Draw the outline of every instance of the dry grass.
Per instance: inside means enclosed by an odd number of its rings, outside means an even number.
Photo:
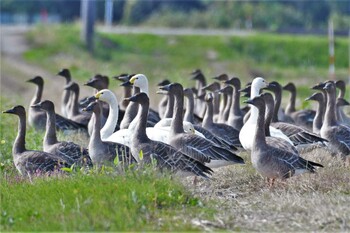
[[[343,231],[350,231],[350,168],[345,166],[342,159],[330,156],[328,152],[321,148],[317,148],[307,153],[302,153],[301,156],[310,160],[322,163],[324,168],[318,170],[318,174],[309,174],[293,177],[285,182],[277,182],[273,188],[269,188],[262,177],[251,166],[248,154],[242,153],[248,163],[244,166],[229,166],[216,170],[213,180],[200,180],[198,184],[194,187],[191,178],[183,182],[191,189],[194,194],[205,200],[213,201],[219,211],[216,217],[216,222],[211,222],[198,218],[194,220],[194,224],[201,225],[205,230],[214,228],[249,231],[322,231],[326,232]]]

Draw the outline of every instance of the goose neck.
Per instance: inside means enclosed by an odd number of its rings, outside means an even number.
[[[115,97],[113,98],[112,98],[108,101],[109,107],[109,114],[108,116],[105,124],[101,130],[101,135],[103,141],[105,139],[112,135],[117,124],[118,119],[119,115],[119,110],[117,101]]]
[[[183,93],[175,93],[174,96],[175,101],[174,108],[174,113],[173,120],[170,127],[171,133],[175,135],[175,134],[182,133],[184,132],[183,127]]]
[[[235,87],[233,88],[232,99],[232,103],[231,108],[230,115],[234,115],[237,116],[241,115],[240,104],[240,95],[237,88]]]
[[[24,152],[26,150],[25,145],[26,126],[26,116],[24,115],[19,115],[18,132],[15,140],[13,146],[13,154],[16,154]]]
[[[56,123],[56,116],[54,111],[47,111],[46,114],[47,117],[46,122],[46,130],[44,138],[44,145],[52,145],[56,143],[57,143],[56,126],[55,121]]]
[[[210,101],[207,102],[207,107],[206,112],[203,119],[203,126],[208,126],[213,125],[213,103]]]
[[[289,102],[287,106],[286,107],[286,114],[289,114],[296,111],[295,107],[296,101],[296,93],[295,91],[291,91]]]
[[[148,139],[148,137],[146,133],[147,122],[149,107],[149,102],[148,102],[140,105],[137,115],[135,118],[136,119],[137,119],[135,128],[134,129],[131,133],[132,133],[132,137],[136,139],[139,142],[143,142]]]
[[[184,121],[188,121],[189,122],[194,123],[194,100],[193,95],[191,96],[187,96],[186,106],[186,110],[184,116]]]
[[[265,126],[265,107],[263,107],[258,110],[258,114],[255,129],[255,133],[253,143],[253,148],[257,149],[261,149],[262,147],[266,146],[266,136],[265,127],[261,127],[261,126]]]
[[[40,84],[38,85],[37,85],[35,94],[30,104],[31,105],[33,105],[39,103],[41,101],[43,90],[43,86],[44,85]]]
[[[168,99],[167,97],[167,105],[166,110],[164,116],[164,118],[171,118],[173,117],[174,103],[174,96],[172,95],[167,95]]]
[[[272,118],[272,122],[276,122],[280,121],[278,119],[278,114],[281,103],[281,97],[282,99],[281,93],[280,91],[276,91],[275,94],[275,98],[274,113]]]
[[[335,113],[336,109],[336,104],[335,93],[331,91],[329,92],[327,92],[327,102],[325,114],[324,119],[324,124],[329,126],[336,125],[336,117]]]

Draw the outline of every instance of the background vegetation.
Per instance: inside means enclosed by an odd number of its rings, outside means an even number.
[[[346,34],[349,27],[350,17],[350,3],[346,1],[320,0],[316,1],[303,0],[295,1],[276,0],[274,1],[233,1],[229,0],[221,1],[195,0],[179,1],[149,0],[145,1],[139,0],[132,1],[122,0],[116,0],[113,5],[113,22],[116,24],[176,27],[217,28],[249,28],[272,31],[309,32],[323,33],[326,31],[328,19],[332,18],[335,25],[335,29]],[[75,20],[80,17],[80,0],[56,0],[52,1],[42,0],[29,1],[21,0],[4,0],[0,2],[2,13],[23,13],[28,15],[28,22],[34,22],[35,16],[44,10],[50,14],[58,14],[63,22],[70,22]],[[96,5],[97,19],[101,21],[104,19],[104,7],[105,1],[96,1]]]

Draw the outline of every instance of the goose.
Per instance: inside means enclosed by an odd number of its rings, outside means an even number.
[[[233,127],[226,124],[216,123],[213,122],[213,97],[211,93],[207,93],[205,100],[207,104],[206,109],[207,109],[201,126],[210,131],[215,135],[225,141],[235,146],[236,147],[241,147],[241,145],[239,139],[239,131],[233,128]]]
[[[197,97],[205,94],[205,92],[202,88],[207,85],[205,76],[204,75],[200,69],[197,69],[192,72],[191,73],[191,79],[196,81],[196,89],[199,91],[196,93]],[[195,107],[194,111],[195,115],[196,115],[202,118],[204,116],[205,110],[205,103],[197,99],[195,102]]]
[[[339,97],[336,100],[336,109],[337,107],[336,115],[336,119],[342,123],[343,124],[350,127],[350,125],[348,124],[346,124],[346,122],[343,117],[340,109],[345,106],[349,106],[350,104],[348,101],[343,98]]]
[[[147,93],[141,92],[129,98],[127,100],[140,104],[140,106],[137,117],[138,119],[136,127],[132,133],[131,138],[131,144],[130,148],[133,155],[138,158],[140,153],[144,154],[141,162],[146,163],[151,163],[152,159],[156,159],[156,165],[161,169],[167,169],[174,172],[179,171],[184,171],[189,172],[198,176],[207,177],[212,174],[212,170],[199,161],[196,160],[190,157],[171,146],[167,144],[158,141],[154,141],[149,138],[146,133],[146,125],[149,106],[149,99]]]
[[[16,138],[13,144],[12,151],[13,158],[15,166],[19,173],[23,176],[30,176],[34,174],[49,173],[58,170],[62,167],[66,167],[67,165],[65,160],[55,155],[41,151],[33,150],[27,150],[25,146],[26,128],[26,112],[24,106],[18,105],[10,109],[2,112],[4,113],[17,115],[19,117],[18,130]]]
[[[94,94],[103,89],[108,89],[109,84],[109,80],[107,76],[103,76],[99,74],[97,74],[87,82],[83,86],[88,86],[94,88]],[[107,103],[103,102],[101,104],[102,110],[102,114],[100,118],[102,127],[104,125],[108,116],[109,107]],[[88,126],[88,132],[90,136],[91,134],[95,119],[95,114],[92,114],[89,121]],[[93,102],[95,98],[90,97],[86,99],[87,101],[82,105],[86,107],[87,107],[91,100]]]
[[[192,123],[196,125],[201,124],[202,120],[194,114],[194,96],[193,89],[191,88],[184,88],[184,97],[186,97],[186,104],[184,116],[184,121],[187,121]]]
[[[243,114],[240,108],[240,95],[239,91],[241,88],[241,83],[239,79],[240,78],[234,77],[224,82],[226,83],[225,84],[231,85],[233,87],[232,96],[232,101],[230,109],[230,111],[228,119],[226,123],[227,124],[235,129],[239,131],[242,128],[243,124]]]
[[[100,102],[98,100],[94,102],[91,102],[87,107],[82,110],[85,111],[92,111],[95,119],[90,138],[88,147],[89,155],[91,159],[93,164],[99,167],[102,165],[109,165],[113,164],[117,155],[119,161],[126,165],[137,162],[136,161],[131,154],[130,148],[122,144],[109,142],[104,142],[101,140],[101,136],[100,132],[101,128],[101,122],[100,118],[102,114]]]
[[[47,116],[46,125],[46,129],[43,141],[43,148],[45,152],[51,153],[55,155],[60,157],[66,161],[69,166],[76,164],[80,166],[84,166],[87,165],[91,167],[92,163],[87,150],[81,146],[72,142],[62,141],[58,141],[57,138],[55,126],[56,116],[53,102],[46,100],[43,101],[31,106],[32,107],[41,109],[45,111]]]
[[[134,119],[137,119],[131,123],[127,129],[121,129],[115,132],[114,133],[114,128],[117,123],[119,115],[119,111],[118,102],[117,98],[113,92],[107,89],[103,89],[95,94],[95,98],[108,103],[109,105],[109,113],[110,113],[104,126],[101,130],[101,137],[102,141],[114,142],[129,146],[131,142],[130,137],[131,132],[133,131],[137,124],[138,120],[135,115]],[[156,140],[161,141],[166,143],[168,140],[168,134],[169,130],[156,128],[147,127],[147,134],[152,140]],[[132,103],[136,102],[130,102],[129,107]]]
[[[289,91],[290,93],[290,97],[289,102],[286,107],[285,110],[285,114],[292,118],[294,122],[298,125],[299,125],[308,129],[312,129],[313,118],[314,118],[316,113],[314,110],[306,109],[301,110],[297,111],[295,107],[297,92],[295,84],[291,82],[287,83],[284,87],[283,85],[283,90]]]
[[[318,92],[313,94],[312,95],[304,100],[309,101],[311,101],[312,100],[317,102],[317,108],[315,116],[313,120],[313,125],[312,129],[313,133],[320,134],[320,130],[322,126],[324,113],[325,112],[325,108],[324,95],[321,93]]]
[[[214,102],[213,110],[213,114],[214,114],[213,118],[215,122],[217,122],[219,118],[219,114],[220,96],[218,93],[218,90],[220,90],[220,83],[218,82],[213,82],[203,87],[202,88],[203,91],[208,91],[212,93],[213,95],[213,104]]]
[[[344,100],[346,89],[346,83],[342,80],[337,80],[335,83],[336,87],[340,90],[338,95],[338,99],[341,98],[343,98]],[[337,106],[337,111],[340,117],[342,123],[348,125],[350,125],[350,117],[346,115],[342,106],[338,107]]]
[[[170,97],[166,94],[167,95],[164,95],[162,99],[159,102],[158,106],[158,110],[160,118],[164,118],[167,111],[168,101],[168,97]],[[170,84],[170,81],[166,79],[164,80],[163,80],[157,84],[158,87]],[[170,115],[169,112],[168,114]],[[172,117],[172,114],[171,115]]]
[[[333,152],[339,153],[343,156],[350,156],[350,128],[337,122],[335,117],[336,103],[336,94],[335,85],[333,81],[329,81],[325,84],[324,89],[327,94],[327,102],[325,114],[323,124],[320,131],[321,136],[329,141],[328,145]]]
[[[162,119],[159,121],[161,121],[166,118],[172,118],[173,114],[174,98],[174,96],[169,94],[168,92],[163,90],[160,90],[155,93],[159,94],[164,95],[166,100],[166,105],[162,107]],[[158,123],[155,125],[159,125],[160,122],[156,122]],[[171,83],[166,84],[167,85]],[[164,86],[163,84],[162,86]]]
[[[184,114],[184,122],[189,122],[193,124],[194,129],[204,135],[205,138],[222,147],[231,150],[237,150],[237,148],[222,140],[217,137],[211,132],[207,130],[201,126],[201,122],[200,121],[198,125],[198,119],[196,122],[194,115],[194,98],[192,88],[186,88],[183,90],[184,96],[187,99],[186,104],[186,110]]]
[[[281,121],[283,122],[294,123],[293,119],[290,116],[286,115],[280,107],[281,107],[282,97],[282,87],[277,81],[273,81],[269,83],[267,87],[263,88],[266,90],[268,90],[274,93],[275,99],[275,107],[274,114],[272,120],[272,122],[276,122]]]
[[[224,123],[224,122],[221,116],[221,113],[223,113],[226,106],[227,100],[227,95],[223,93],[222,92],[221,99],[219,109],[220,114],[218,123]],[[222,84],[227,80],[229,79],[228,75],[224,73],[214,77],[212,78],[218,81]],[[221,86],[221,90],[223,87],[224,86]]]
[[[312,144],[317,143],[324,144],[327,140],[324,139],[313,133],[309,131],[305,128],[300,127],[296,125],[284,122],[271,122],[271,120],[276,112],[274,110],[274,100],[271,94],[269,93],[264,93],[263,95],[265,103],[268,108],[270,108],[266,113],[266,119],[265,132],[269,132],[269,129],[266,128],[270,126],[270,125],[275,128],[281,130],[284,134],[288,136],[288,138],[295,144],[293,145],[299,146],[303,145],[303,146]],[[271,109],[272,111],[269,110]]]
[[[148,96],[149,94],[148,88],[149,89],[148,81],[147,77],[143,74],[137,74],[133,76],[132,76],[130,80],[129,80],[132,85],[140,88],[140,92],[145,92]],[[149,110],[148,121],[152,121],[150,122],[157,123],[160,119],[159,114],[154,110],[150,108]]]
[[[69,119],[70,119],[83,125],[87,126],[89,121],[91,117],[91,114],[86,112],[80,112],[79,109],[79,93],[80,89],[78,84],[72,81],[66,87],[65,85],[65,90],[67,90],[71,91],[71,107],[70,112],[68,112]]]
[[[46,114],[43,110],[33,108],[29,108],[28,111],[28,121],[29,125],[34,127],[35,129],[40,131],[44,131],[46,126]],[[86,131],[86,127],[85,126],[73,121],[66,118],[58,114],[56,114],[56,129],[65,133],[71,132],[74,131]],[[41,76],[37,76],[33,78],[26,81],[32,83],[34,83],[37,87],[35,94],[33,98],[30,103],[30,106],[40,102],[41,101],[44,85],[44,81],[42,77]]]
[[[251,159],[253,167],[263,176],[267,177],[267,178],[271,187],[276,179],[280,179],[284,180],[293,176],[307,172],[313,173],[317,172],[315,167],[324,167],[320,164],[306,160],[299,156],[298,151],[287,149],[279,144],[269,142],[265,135],[265,127],[260,127],[261,125],[265,125],[265,102],[262,96],[257,96],[252,99],[246,100],[245,102],[252,105],[258,109],[258,116],[255,123],[255,132],[254,134],[251,152]]]
[[[244,160],[240,157],[233,153],[215,144],[210,141],[195,134],[186,134],[183,129],[183,88],[181,84],[177,83],[174,83],[161,87],[161,89],[168,91],[170,95],[174,95],[175,97],[174,115],[171,123],[169,137],[169,144],[186,154],[195,159],[202,162],[207,163],[211,168],[217,165],[216,161],[219,160],[220,165],[222,160],[231,162],[229,164],[235,163],[239,163],[243,164]],[[211,160],[216,160],[215,162],[213,161],[210,165]]]
[[[132,85],[128,85],[127,86],[128,82],[133,75],[136,75],[134,74],[122,74],[118,75],[113,77],[113,78],[122,82],[121,86],[123,86],[123,96],[122,98],[123,100],[120,105],[120,109],[124,110],[124,112],[125,112],[129,103],[126,99],[126,98],[131,97],[132,93]],[[107,89],[109,88],[104,88]]]
[[[242,145],[245,150],[251,150],[252,146],[255,129],[255,125],[257,121],[258,113],[258,109],[254,106],[252,105],[250,109],[250,115],[248,119],[244,124],[240,131],[239,135],[239,139]],[[264,79],[260,77],[256,77],[253,81],[251,85],[251,92],[250,97],[253,98],[259,95],[260,92],[262,88],[264,88],[268,86],[268,84]],[[281,138],[289,142],[290,144],[294,145],[292,141],[285,135],[279,130],[274,128],[274,127],[269,126],[271,136]]]
[[[64,117],[68,117],[68,112],[70,107],[69,106],[69,101],[71,92],[69,90],[65,90],[65,88],[62,93],[61,104],[61,113]],[[72,81],[70,70],[66,68],[65,68],[61,70],[57,73],[57,75],[65,78],[66,84],[67,85]]]
[[[221,115],[220,121],[219,119],[218,123],[227,123],[229,116],[232,103],[232,99],[233,87],[229,85],[227,85],[220,89],[218,92],[224,96],[226,96],[226,105],[224,108],[223,112],[221,112],[220,117]]]

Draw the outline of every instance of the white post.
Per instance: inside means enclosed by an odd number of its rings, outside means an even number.
[[[329,20],[328,29],[329,48],[329,75],[330,79],[334,80],[335,78],[335,60],[334,43],[334,34],[333,21],[331,20]]]
[[[110,27],[112,25],[113,13],[113,0],[106,0],[105,3],[105,25],[106,27]]]

